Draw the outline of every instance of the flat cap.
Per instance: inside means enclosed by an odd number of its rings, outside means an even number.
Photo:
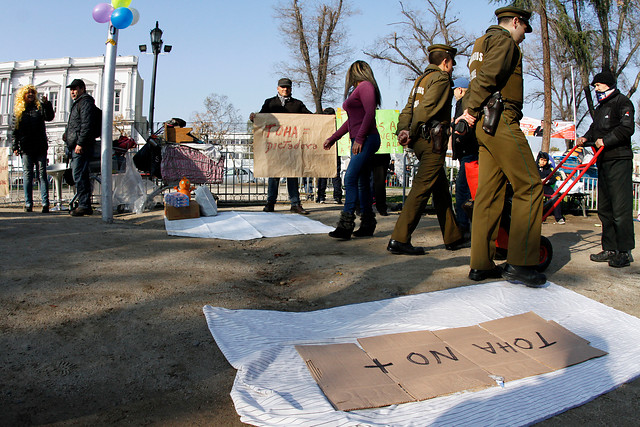
[[[592,82],[591,81],[591,86],[595,86],[596,83],[606,84],[610,89],[611,88],[615,87],[617,82],[615,76],[609,71],[604,71],[595,75]]]
[[[74,88],[78,87],[85,88],[86,86],[83,80],[81,79],[74,79],[70,84],[65,87],[70,88]]]
[[[444,51],[450,53],[454,57],[457,53],[457,49],[448,45],[442,44],[432,44],[434,45],[430,45],[427,49],[429,54],[433,51]]]
[[[292,82],[290,79],[286,78],[282,78],[278,80],[278,86],[281,87],[290,87],[292,86]]]
[[[525,33],[532,33],[532,28],[528,21],[531,19],[532,12],[527,10],[516,7],[510,6],[495,9],[495,14],[498,19],[509,17],[516,17],[525,22],[527,26]]]

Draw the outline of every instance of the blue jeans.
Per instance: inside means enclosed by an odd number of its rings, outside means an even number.
[[[23,169],[23,181],[25,200],[25,207],[33,207],[33,191],[34,169],[35,167],[35,173],[38,180],[41,196],[42,206],[49,206],[48,187],[46,168],[47,159],[46,153],[40,156],[33,156],[25,154],[22,155]]]
[[[313,178],[305,178],[307,177],[303,178],[303,187],[305,192],[309,194],[313,193]]]
[[[287,182],[287,188],[290,201],[292,206],[301,205],[300,200],[298,184],[298,178],[286,178]],[[275,204],[277,200],[279,184],[280,178],[268,178],[268,187],[267,204]]]
[[[372,204],[373,202],[371,192],[371,171],[373,155],[380,147],[380,138],[379,134],[369,134],[362,147],[362,151],[356,155],[352,155],[344,177],[345,201],[343,212],[352,214],[355,212],[357,200],[360,202],[361,213],[373,213]],[[354,140],[352,138],[352,147]]]
[[[337,158],[337,167],[336,176],[332,177],[333,193],[333,198],[336,200],[340,199],[341,201],[343,195],[342,182],[340,175],[341,167],[341,161],[339,155]],[[318,195],[317,193],[319,199],[325,199],[328,180],[327,178],[319,178],[318,181]]]
[[[466,169],[465,167],[466,163],[478,160],[478,155],[468,155],[459,159],[460,167],[456,178],[455,197],[455,202],[456,220],[460,228],[464,231],[469,231],[470,227],[470,220],[462,207],[471,197],[471,194],[466,176]]]
[[[71,166],[72,166],[73,178],[75,182],[76,191],[78,196],[78,208],[91,208],[91,197],[92,191],[90,177],[90,162],[92,158],[91,154],[93,150],[85,147],[81,155],[73,152]]]

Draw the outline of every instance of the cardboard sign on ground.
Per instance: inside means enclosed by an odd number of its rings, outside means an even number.
[[[512,343],[514,347],[528,356],[555,370],[561,369],[593,358],[602,356],[608,353],[590,346],[587,341],[555,323],[549,322],[532,312],[522,314],[479,324],[486,330],[508,343]]]
[[[474,326],[434,331],[435,335],[456,349],[462,354],[490,374],[503,379],[503,381],[511,381],[552,371],[552,369],[531,358],[510,344],[502,341],[478,325]]]
[[[404,391],[395,381],[380,369],[366,367],[375,364],[357,345],[348,343],[317,346],[295,346],[298,352],[305,361],[313,377],[336,409],[347,411],[388,405],[389,400],[394,403],[403,403],[416,400]]]
[[[498,319],[473,326],[433,331],[419,331],[359,338],[358,342],[364,351],[354,344],[341,344],[310,346],[296,346],[313,377],[336,409],[344,411],[385,406],[407,402],[423,400],[450,393],[483,389],[504,381],[510,381],[549,372],[607,354],[589,345],[588,341],[576,335],[554,322],[549,322],[534,313],[529,313]]]
[[[271,114],[261,113],[254,116],[254,173],[256,177],[331,177],[336,175],[336,149],[335,144],[329,151],[323,148],[324,141],[335,132],[335,116],[331,115],[311,114]]]
[[[429,331],[412,332],[379,336],[357,339],[361,346],[371,357],[375,357],[385,368],[393,378],[417,400],[423,400],[463,390],[481,389],[492,386],[494,382],[485,371]]]

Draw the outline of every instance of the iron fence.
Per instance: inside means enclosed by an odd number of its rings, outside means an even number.
[[[253,160],[252,145],[244,143],[242,151],[234,147],[228,150],[229,144],[221,152],[225,159],[223,181],[219,184],[207,184],[213,194],[217,196],[220,205],[254,205],[267,203],[267,178],[255,177],[253,173]],[[598,203],[597,178],[582,178],[582,189],[566,198],[564,208],[571,210],[579,210],[583,213],[597,211]],[[20,158],[12,157],[9,166],[9,195],[0,200],[0,206],[21,205],[24,201],[23,172]],[[60,180],[49,176],[51,209],[63,207],[73,199],[75,189]],[[387,177],[387,187],[400,190],[404,193],[411,185],[415,167],[407,167],[406,163],[402,168],[409,173],[389,173]],[[317,193],[317,179],[309,179],[306,184],[303,179],[298,179],[301,201],[312,200]],[[640,182],[633,182],[633,207],[634,217],[640,215]],[[281,203],[288,202],[287,188],[282,179],[277,199]],[[93,202],[99,205],[101,189],[99,181],[94,180]],[[448,169],[452,194],[454,194],[456,169],[453,163]],[[163,182],[144,179],[148,195]],[[41,202],[37,179],[34,179],[33,196],[36,203]],[[331,198],[333,188],[329,181],[326,191],[327,200]],[[162,199],[158,197],[157,202],[161,203]],[[173,191],[170,187],[164,191]]]

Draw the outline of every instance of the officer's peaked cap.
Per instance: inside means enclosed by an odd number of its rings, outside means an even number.
[[[499,20],[506,17],[516,17],[525,22],[527,26],[525,33],[529,33],[532,32],[532,28],[528,21],[531,19],[532,12],[527,10],[516,7],[511,6],[507,6],[495,10],[495,14],[498,19]]]
[[[450,56],[455,56],[457,53],[457,49],[451,46],[443,44],[432,44],[434,45],[430,45],[427,49],[429,54],[433,51],[443,51],[447,52],[452,55]]]

